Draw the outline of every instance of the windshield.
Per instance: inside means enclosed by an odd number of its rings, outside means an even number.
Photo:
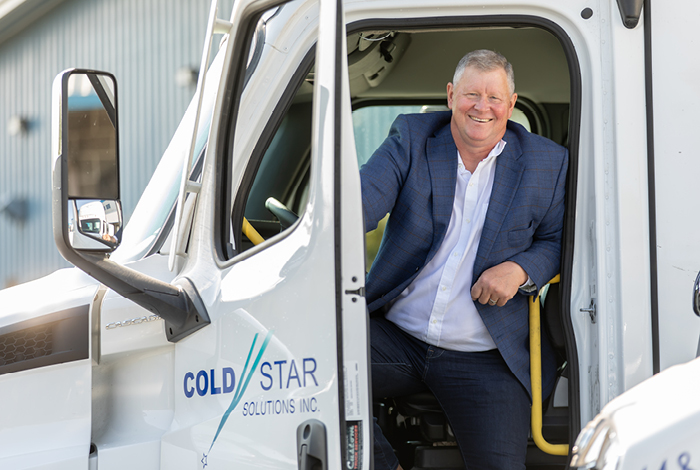
[[[172,210],[179,191],[182,171],[186,155],[189,150],[197,104],[197,96],[195,95],[189,105],[171,141],[136,207],[128,225],[124,229],[121,246],[112,254],[111,259],[122,262],[139,259],[146,254],[164,226]],[[207,140],[211,124],[213,108],[221,74],[224,53],[218,53],[208,71],[194,153],[195,159],[202,153]]]
[[[134,211],[128,224],[124,229],[120,247],[111,255],[111,259],[122,263],[139,259],[147,254],[165,226],[174,207],[179,192],[183,165],[189,148],[197,105],[197,96],[195,95],[189,105],[181,122]],[[194,152],[193,168],[198,168],[197,163],[203,152],[208,138],[216,95],[221,77],[225,48],[221,47],[208,70]],[[265,43],[265,26],[267,21],[274,17],[281,8],[274,8],[265,14],[258,23],[249,54],[246,73],[250,74],[257,66],[260,52]]]

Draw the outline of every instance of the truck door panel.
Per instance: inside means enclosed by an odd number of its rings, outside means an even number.
[[[306,429],[323,429],[328,467],[340,467],[350,442],[346,430],[363,451],[352,459],[369,465],[369,417],[367,371],[366,317],[362,289],[364,277],[361,207],[359,201],[359,176],[352,147],[339,146],[340,102],[335,97],[341,86],[336,61],[335,2],[321,4],[320,36],[316,47],[314,93],[290,103],[290,96],[280,98],[290,104],[258,122],[268,130],[247,133],[243,106],[228,130],[232,146],[216,156],[229,160],[230,182],[221,189],[230,191],[231,209],[220,209],[216,216],[231,227],[222,232],[231,233],[232,257],[206,269],[194,266],[190,276],[200,287],[213,323],[175,345],[174,389],[175,413],[172,430],[164,436],[161,453],[161,468],[297,468]],[[268,232],[272,237],[254,248],[240,233],[244,215],[260,228],[274,226],[275,220],[264,208],[265,198],[274,196],[298,212],[299,220],[279,236],[279,227]],[[309,68],[300,61],[293,68],[305,69],[302,76],[280,74],[291,82],[280,85],[284,92],[310,89],[302,80]],[[245,93],[255,94],[268,64],[264,51],[257,72],[252,76]],[[344,395],[351,386],[353,408],[346,414]],[[354,209],[343,219],[345,195]],[[319,12],[308,12],[311,24],[317,24]],[[248,161],[258,148],[263,148],[258,161]],[[351,125],[346,85],[347,117],[342,123]],[[246,142],[255,133],[262,134],[257,143]],[[346,151],[351,151],[349,168],[343,163]],[[346,333],[355,343],[346,346]],[[351,222],[357,230],[343,230]],[[277,89],[265,89],[274,97]],[[345,381],[344,369],[351,370]],[[296,122],[282,116],[298,117]],[[208,183],[206,170],[202,185]],[[209,152],[217,150],[210,142]],[[307,56],[310,45],[301,57]]]
[[[657,283],[658,319],[653,326],[658,345],[657,366],[659,370],[693,359],[697,353],[700,323],[693,313],[690,299],[694,280],[700,268],[700,252],[697,248],[697,221],[698,193],[697,176],[700,166],[694,139],[686,137],[693,135],[700,96],[696,87],[685,85],[692,83],[699,70],[699,64],[696,60],[686,61],[682,58],[695,55],[697,49],[691,45],[694,40],[692,19],[700,13],[699,4],[671,1],[651,8],[651,59],[653,82],[653,111],[654,147],[652,176],[655,180],[655,224],[656,239]]]

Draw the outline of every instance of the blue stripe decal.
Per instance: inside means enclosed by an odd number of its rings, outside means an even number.
[[[274,332],[275,331],[269,331],[259,350],[250,370],[248,372],[248,366],[254,350],[258,335],[256,332],[242,373],[241,378],[245,377],[245,381],[239,381],[237,388],[231,403],[221,419],[216,433],[208,451],[203,456],[201,461],[204,469],[207,465],[207,457],[227,421],[229,416],[239,403],[248,386],[251,379]]]

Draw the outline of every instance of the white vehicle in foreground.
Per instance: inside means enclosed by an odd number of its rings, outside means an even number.
[[[697,397],[700,386],[700,358],[682,365],[674,366],[651,378],[608,403],[597,417],[583,429],[576,442],[571,467],[576,469],[623,470],[631,469],[662,470],[689,469],[700,468],[700,402]]]
[[[566,468],[575,436],[607,403],[660,371],[695,358],[700,326],[687,301],[700,265],[697,247],[700,160],[695,142],[700,69],[695,43],[700,1],[670,0],[652,6],[639,0],[345,0],[235,0],[229,20],[219,20],[213,3],[200,70],[207,70],[213,34],[224,34],[220,47],[138,205],[116,242],[86,236],[87,247],[70,240],[69,222],[81,205],[97,201],[119,201],[118,100],[116,80],[108,73],[74,68],[63,72],[54,81],[53,234],[61,254],[76,266],[0,293],[0,468],[17,469],[372,469],[372,417],[379,419],[406,469],[460,468],[462,463],[444,415],[432,396],[410,396],[395,400],[371,399],[365,290],[365,244],[358,168],[383,138],[397,113],[426,111],[445,104],[445,88],[459,59],[470,50],[484,47],[502,52],[514,65],[518,98],[516,118],[530,129],[568,147],[570,155],[560,281],[549,288],[540,321],[559,355],[559,374],[553,395],[533,403],[533,437],[526,462],[529,469]],[[92,88],[98,104],[86,123],[71,102],[75,81]],[[647,470],[686,461],[684,451],[669,447]],[[541,316],[535,313],[531,327],[536,339]],[[93,127],[108,139],[89,139]],[[686,469],[698,466],[693,453]]]

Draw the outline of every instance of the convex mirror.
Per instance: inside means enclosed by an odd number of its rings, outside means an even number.
[[[73,248],[82,251],[113,251],[119,244],[121,238],[122,218],[119,187],[117,96],[116,81],[111,74],[89,70],[71,69],[59,74],[54,83],[54,95],[58,109],[54,108],[54,127],[60,139],[54,139],[58,146],[55,152],[54,175],[54,233]],[[57,226],[60,222],[60,233],[56,233]],[[60,221],[56,219],[60,214]]]

